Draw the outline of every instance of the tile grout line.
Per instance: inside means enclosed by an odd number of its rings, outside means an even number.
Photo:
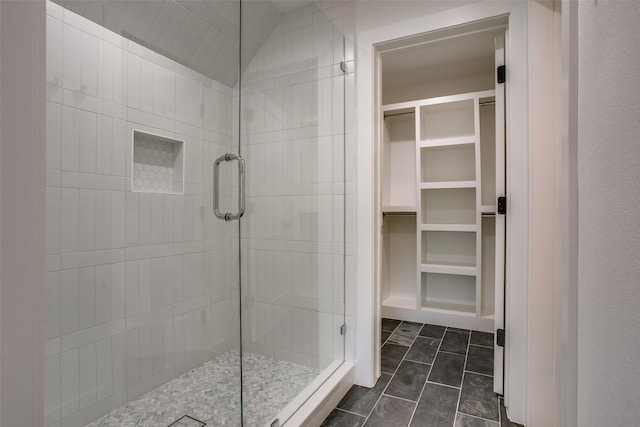
[[[412,401],[412,400],[396,396],[388,394],[383,393],[383,395],[388,397],[396,399],[401,400],[412,403],[417,403],[416,401]]]
[[[448,354],[461,356],[463,354],[457,353],[456,353],[448,351],[439,351],[442,353]]]
[[[393,379],[397,370],[397,367],[396,370],[391,376],[387,384],[371,409],[365,418],[363,425],[366,424],[366,423],[378,404],[385,392],[389,385]]]
[[[454,420],[454,426],[452,427],[455,427],[455,421],[459,412],[459,409],[462,392],[462,388],[464,381],[467,361],[469,349],[469,345],[471,338],[471,331],[468,338],[468,340],[467,347],[465,355],[465,359],[463,367],[463,370],[460,387],[460,392],[458,397],[458,401],[456,407],[455,415]]]
[[[469,345],[477,347],[480,347],[489,349],[493,349],[493,347],[477,344],[469,343]]]
[[[402,358],[402,359],[394,371],[384,389],[369,413],[365,420],[365,425],[368,420],[371,414],[376,407],[389,386],[394,378],[400,366],[405,359],[406,355],[407,355],[416,339],[420,332],[414,338],[411,345],[410,345],[405,353]],[[405,321],[403,321],[394,329],[394,331]],[[392,336],[390,334],[389,338]],[[417,401],[416,406],[417,408]],[[422,328],[419,329],[422,330]],[[415,406],[414,409],[415,412]]]
[[[391,331],[384,331],[381,327],[381,332],[389,332],[389,335],[380,345],[381,348],[386,344],[393,333],[399,326],[402,322],[401,322]]]
[[[456,389],[456,390],[460,390],[460,387],[457,387],[442,383],[440,383],[432,381],[427,380],[426,384],[427,383],[435,385],[442,386],[449,388]]]
[[[493,378],[493,375],[484,374],[472,371],[467,370],[466,367],[468,356],[469,346],[474,345],[469,342],[467,349],[467,354],[465,357],[465,368],[463,371],[463,381],[466,373],[471,373],[475,375],[480,375]],[[497,423],[495,420],[491,420],[478,416],[459,412],[462,414],[474,418],[479,419],[493,423]],[[501,425],[500,408],[499,402],[500,398],[497,394],[496,397],[498,400],[498,427],[502,426]],[[462,385],[461,383],[460,390],[460,394],[458,403],[458,407],[456,410],[456,415],[457,417],[461,395]],[[475,345],[478,347],[483,347],[479,346]]]
[[[430,364],[425,362],[417,361],[419,360],[406,359],[405,357],[404,361],[408,361],[409,362],[423,364],[428,365],[432,365]]]
[[[478,375],[489,377],[493,378],[493,375],[477,372],[471,370],[465,369],[464,368],[464,372],[466,372]]]
[[[418,334],[412,339],[411,344],[407,347],[409,347],[409,351],[413,344],[414,344],[416,339],[419,335],[419,331]],[[385,342],[386,344],[393,334],[393,331],[392,333],[387,339]],[[405,346],[403,344],[395,343],[391,343],[393,344],[401,346]],[[404,323],[404,321],[400,323],[396,329],[399,328],[402,323]],[[416,322],[411,322],[414,323]],[[420,330],[422,329],[421,327]],[[404,356],[403,359],[404,361]],[[395,333],[395,330],[394,331]]]
[[[464,413],[460,413],[462,414],[466,417],[468,417],[480,420],[486,421],[492,423],[498,423],[494,420],[491,420],[481,417],[474,415]]]
[[[399,363],[392,373],[383,371],[380,372],[391,376],[390,379],[366,416],[335,407],[338,410],[364,419],[363,426],[368,421],[381,400],[382,396],[384,396],[415,404],[407,425],[411,425],[417,411],[417,407],[424,394],[427,384],[432,384],[446,387],[458,390],[458,396],[454,418],[454,427],[458,414],[485,421],[496,424],[496,420],[491,420],[478,416],[459,412],[461,399],[462,385],[467,373],[489,377],[493,377],[493,375],[467,370],[466,367],[468,360],[470,346],[492,349],[490,347],[471,343],[471,336],[474,331],[468,330],[468,336],[466,348],[461,382],[459,387],[429,381],[429,377],[433,369],[436,359],[441,353],[446,354],[460,355],[455,353],[444,351],[441,348],[447,331],[461,333],[467,333],[466,330],[453,330],[449,327],[445,326],[437,349],[431,364],[424,362],[406,358],[409,352],[419,337],[435,339],[436,338],[419,335],[421,331],[427,324],[422,322],[420,330],[413,338],[407,349],[404,353]],[[400,367],[405,361],[425,365],[430,365],[426,378],[417,400],[413,401],[405,398],[392,395],[386,393],[391,383],[394,379]],[[403,323],[414,324],[418,322],[409,322],[402,321],[391,331],[384,331],[390,333],[385,341],[380,344],[381,348],[388,343],[390,338],[399,328]],[[502,427],[502,418],[500,408],[500,396],[496,395],[498,402],[498,416],[497,427]],[[391,342],[391,344],[407,347],[399,343]]]
[[[361,418],[364,418],[364,416],[360,414],[354,412],[348,411],[344,409],[338,408],[336,406],[335,410],[341,411],[353,415],[357,416]]]
[[[366,417],[363,425],[367,422],[369,418],[377,406],[385,392],[391,383],[404,358],[411,348],[409,346],[406,351],[403,355],[402,359],[394,371],[385,387]],[[402,323],[402,320],[396,327],[392,333],[395,332]],[[389,338],[392,336],[390,334]],[[388,342],[388,337],[387,340]]]
[[[441,336],[439,345],[431,365],[430,366],[425,383],[423,386],[416,402],[416,406],[415,406],[408,423],[407,427],[410,426],[417,410],[418,405],[421,399],[427,384],[429,381],[429,377],[435,363],[435,359],[436,359],[440,350],[446,331],[446,326]],[[427,324],[423,324],[423,326]]]

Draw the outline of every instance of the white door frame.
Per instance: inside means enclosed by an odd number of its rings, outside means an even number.
[[[356,325],[356,363],[355,383],[372,387],[379,375],[379,317],[380,295],[379,282],[374,285],[375,257],[374,239],[378,217],[375,190],[374,137],[376,133],[375,108],[375,85],[374,72],[377,44],[414,35],[508,14],[509,26],[507,69],[508,86],[506,95],[507,113],[509,149],[507,155],[508,206],[506,278],[507,286],[505,315],[506,319],[505,380],[505,403],[508,407],[510,420],[522,423],[526,420],[527,322],[528,265],[529,253],[529,203],[528,73],[527,52],[527,2],[482,2],[375,28],[358,34],[356,70],[357,81],[356,210],[357,223],[356,252],[356,298],[358,302],[355,307]]]

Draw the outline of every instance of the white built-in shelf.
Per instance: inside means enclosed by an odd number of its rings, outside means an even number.
[[[426,261],[421,264],[424,265],[434,265],[449,266],[453,266],[468,267],[475,268],[475,264],[473,263],[458,262],[448,261],[442,261],[438,260],[440,261]]]
[[[452,264],[438,263],[427,263],[421,265],[421,272],[428,273],[450,274],[454,275],[458,275],[475,276],[478,269],[474,266],[456,265]]]
[[[463,145],[473,145],[476,140],[475,136],[471,135],[469,136],[455,137],[449,138],[445,138],[429,139],[419,142],[419,148],[432,148],[452,146]]]
[[[445,103],[420,106],[420,141],[429,141],[445,139],[468,138],[470,137],[475,139],[474,102],[473,98],[464,100],[456,101]]]
[[[439,189],[462,188],[476,188],[476,181],[445,181],[441,182],[424,182],[420,184],[420,189]]]
[[[454,186],[447,188],[433,188],[421,189],[419,192],[422,223],[429,224],[476,224],[479,206],[477,206],[477,189],[467,182],[460,184],[454,184]]]
[[[479,96],[479,98],[484,97],[493,96],[495,93],[494,89],[489,91],[473,92],[459,94],[449,95],[438,97],[419,100],[413,102],[420,106],[434,105],[443,104],[449,104],[461,101],[472,100]]]
[[[385,117],[393,117],[394,115],[405,114],[410,114],[415,112],[415,108],[416,106],[415,102],[400,102],[402,103],[390,104],[382,106],[382,110]]]
[[[422,301],[422,310],[427,311],[466,316],[476,316],[476,309],[475,305],[469,304],[459,304],[442,302],[428,301]]]
[[[385,120],[382,135],[383,139],[382,152],[384,164],[381,170],[382,196],[381,205],[392,207],[394,213],[410,210],[403,207],[414,206],[410,211],[415,211],[416,197],[415,184],[416,180],[415,157],[415,126],[414,115],[404,113],[414,111],[414,109],[401,109],[393,112],[401,114]]]
[[[479,232],[479,227],[475,224],[421,224],[420,229],[423,231],[447,231],[470,232]]]
[[[480,212],[479,199],[479,188],[481,181],[479,152],[479,138],[477,116],[477,94],[463,94],[455,96],[433,99],[422,104],[420,110],[416,154],[417,158],[418,194],[421,211],[420,231],[425,232],[418,235],[419,267],[419,283],[421,306],[423,310],[466,316],[477,316],[479,302],[477,296],[482,268],[480,263],[481,251],[479,235],[481,228],[476,222]]]
[[[415,214],[416,212],[416,206],[383,206],[382,208],[382,212],[384,213],[388,213],[393,214],[391,213],[410,214]]]
[[[383,306],[396,308],[409,309],[415,310],[417,307],[417,301],[415,297],[407,297],[393,296],[393,295],[386,298],[383,302]]]
[[[421,182],[441,182],[474,181],[477,179],[475,171],[476,169],[476,149],[475,144],[464,144],[462,145],[451,145],[431,147],[422,147],[419,149],[420,163],[420,174]]]
[[[496,210],[494,193],[490,191],[495,185],[484,170],[495,169],[495,163],[488,161],[496,149],[486,142],[485,157],[481,156],[481,138],[489,142],[496,132],[487,123],[492,123],[492,116],[485,114],[483,124],[478,101],[495,95],[495,91],[481,91],[448,96],[383,105],[384,119],[382,138],[382,214],[389,215],[418,216],[416,221],[406,220],[388,221],[383,228],[384,254],[383,267],[383,309],[392,314],[402,313],[409,318],[428,318],[446,322],[460,317],[459,324],[487,327],[492,309],[486,302],[493,297],[482,282],[491,276],[483,251],[491,254],[490,239],[492,221],[483,222],[479,219],[482,214],[494,214]]]

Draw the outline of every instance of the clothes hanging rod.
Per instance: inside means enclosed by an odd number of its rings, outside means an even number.
[[[405,112],[397,113],[392,113],[388,114],[386,113],[384,114],[384,118],[391,117],[396,117],[410,115],[415,115],[415,111],[409,111]]]
[[[480,106],[495,105],[495,101],[489,101],[485,102],[480,102],[479,104]]]
[[[383,216],[396,217],[403,217],[410,216],[414,216],[417,214],[414,212],[410,212],[402,213],[404,212],[391,213],[383,212]]]
[[[494,217],[497,215],[494,213],[482,213],[481,216],[484,217]]]

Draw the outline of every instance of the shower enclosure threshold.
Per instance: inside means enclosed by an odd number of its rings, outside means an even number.
[[[282,427],[316,427],[320,425],[346,394],[354,383],[354,363],[348,362],[334,361],[329,367],[325,368],[321,374],[286,407],[277,415],[277,420],[287,420],[279,424]]]

